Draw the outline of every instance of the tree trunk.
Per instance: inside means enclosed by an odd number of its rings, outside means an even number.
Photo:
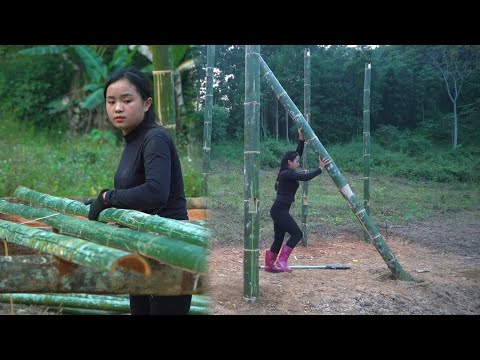
[[[80,219],[67,215],[49,210],[31,207],[20,204],[15,204],[2,200],[0,204],[0,211],[5,213],[18,215],[28,219],[37,219],[57,229],[62,233],[83,238],[99,244],[137,252],[142,255],[153,258],[172,266],[196,273],[202,273],[206,271],[206,249],[201,247],[172,238],[151,233],[141,232],[125,228],[120,228],[99,222]]]
[[[367,231],[374,244],[389,268],[397,279],[410,281],[413,278],[406,272],[405,272],[377,229],[375,225],[366,212],[362,204],[353,193],[349,185],[329,154],[323,146],[301,113],[280,84],[264,60],[260,56],[260,63],[261,69],[269,85],[297,125],[298,127],[302,127],[306,141],[312,145],[317,156],[326,157],[332,160],[331,164],[327,165],[326,169],[342,195],[347,201],[352,211],[362,225]]]
[[[454,130],[453,145],[454,150],[458,144],[458,118],[457,109],[457,105],[456,98],[455,101],[453,103],[454,123]]]
[[[286,129],[286,141],[289,142],[289,136],[288,121],[289,119],[288,112],[286,109],[285,114],[285,121],[286,125],[285,123]]]
[[[258,267],[259,249],[259,178],[260,156],[260,72],[259,64],[260,52],[260,45],[246,45],[245,62],[245,80],[244,145],[244,264],[244,299],[248,301],[254,302],[258,299],[259,293],[259,271]]]
[[[0,293],[76,293],[109,294],[129,294],[176,295],[198,293],[203,292],[204,276],[196,275],[153,261],[148,261],[151,268],[151,274],[147,276],[122,269],[113,272],[99,271],[67,262],[51,255],[28,255],[26,256],[10,256],[0,257]]]
[[[171,45],[152,45],[153,67],[154,89],[154,106],[161,126],[171,135],[174,142],[176,141],[176,124],[175,103],[174,80],[174,72],[172,56],[172,50]]]
[[[279,115],[278,110],[278,99],[275,99],[275,105],[276,103],[275,110],[275,136],[277,143],[278,141],[278,120]]]
[[[305,48],[304,53],[304,115],[306,120],[309,125],[310,123],[310,102],[311,98],[310,65],[310,50]],[[308,181],[302,181],[302,229],[303,234],[302,243],[305,246],[307,246],[309,233],[308,226]],[[309,172],[308,167],[308,143],[305,143],[303,155],[303,170],[306,174]]]
[[[213,74],[215,58],[215,45],[207,45],[207,58],[206,81],[206,91],[204,115],[204,134],[203,157],[203,165],[204,187],[204,196],[208,197],[208,179],[210,168],[210,154],[211,142],[212,120],[213,98]]]
[[[6,221],[0,220],[0,239],[4,239],[10,242],[14,243],[56,256],[66,261],[92,268],[101,271],[115,271],[116,267],[120,267],[146,275],[150,274],[151,270],[146,261],[138,255],[118,249],[111,248],[73,237],[58,234]]]
[[[371,64],[366,62],[365,67],[364,94],[363,103],[364,107],[363,112],[363,134],[364,156],[364,207],[366,212],[370,217],[370,184],[369,180],[370,170],[370,96],[371,74]],[[370,238],[367,231],[364,228],[364,242],[370,242]]]
[[[180,70],[174,70],[174,86],[175,96],[176,102],[175,100],[176,108],[175,107],[176,115],[176,124],[180,132],[182,128],[183,117],[186,115],[186,109],[184,101],[182,81],[182,76]]]
[[[108,208],[100,213],[98,220],[102,222],[114,222],[131,228],[137,230],[153,232],[187,242],[196,245],[204,247],[208,246],[209,230],[205,227],[178,220],[164,218],[156,215],[151,215],[138,211],[112,208]],[[89,207],[78,201],[65,198],[51,196],[47,194],[34,191],[24,187],[18,187],[13,194],[20,199],[32,205],[83,217],[88,217]]]

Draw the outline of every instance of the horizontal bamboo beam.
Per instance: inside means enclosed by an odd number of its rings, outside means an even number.
[[[101,271],[115,271],[116,267],[121,267],[147,275],[152,272],[148,264],[141,256],[122,250],[111,248],[84,240],[68,236],[33,228],[27,226],[6,221],[0,219],[0,239],[37,250],[49,254],[54,255],[66,261],[92,268]]]
[[[108,208],[100,213],[98,220],[102,222],[113,222],[138,230],[155,232],[170,237],[178,239],[197,245],[206,247],[208,244],[209,232],[208,228],[199,225],[177,220],[164,218],[157,215],[150,215],[139,211],[113,208]],[[20,186],[15,191],[14,195],[20,199],[36,207],[42,207],[61,212],[84,217],[88,217],[89,206],[75,200],[65,198],[57,197],[42,193]]]
[[[114,272],[97,271],[70,263],[51,255],[29,255],[27,256],[0,256],[0,293],[80,293],[103,294],[128,294],[139,295],[143,294],[156,295],[177,295],[199,293],[203,292],[204,276],[196,275],[153,261],[148,261],[152,273],[148,276],[121,269]]]
[[[115,226],[95,221],[84,220],[47,209],[33,207],[21,204],[15,204],[0,199],[0,212],[21,216],[28,219],[40,220],[67,235],[78,237],[103,245],[122,249],[138,253],[181,269],[196,273],[206,273],[206,248],[158,234],[138,231],[126,228],[119,228]]]

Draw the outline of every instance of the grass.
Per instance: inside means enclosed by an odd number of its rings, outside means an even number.
[[[98,136],[98,132],[69,138],[61,132],[47,132],[36,129],[31,126],[25,126],[11,120],[5,119],[0,122],[0,180],[0,197],[12,196],[17,186],[23,186],[56,196],[66,196],[87,197],[96,196],[101,189],[108,188],[113,188],[113,181],[117,165],[121,155],[123,144],[115,142],[114,136]],[[201,196],[203,180],[200,170],[201,162],[189,159],[185,156],[181,156],[181,160],[186,196],[190,197]]]
[[[474,210],[479,208],[480,192],[476,184],[453,181],[445,183],[410,179],[385,175],[377,175],[372,172],[370,181],[371,193],[371,216],[379,229],[386,221],[390,223],[410,222],[427,219],[437,214],[446,214],[464,210]],[[218,160],[212,161],[212,171],[209,178],[209,184],[212,212],[211,226],[214,239],[222,243],[243,242],[243,164]],[[309,225],[311,230],[319,231],[324,225],[353,229],[362,229],[360,225],[328,174],[325,172],[309,182]],[[273,225],[269,212],[275,197],[274,184],[278,169],[260,169],[260,239],[269,239],[273,238]],[[357,198],[363,199],[363,175],[360,175],[342,171],[341,163],[337,163]],[[290,212],[299,224],[301,217],[301,186],[296,193],[296,200]]]

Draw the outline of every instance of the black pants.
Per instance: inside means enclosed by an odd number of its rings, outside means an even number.
[[[130,295],[130,305],[131,315],[187,315],[190,309],[192,295],[162,296],[140,295]]]
[[[275,253],[279,252],[283,242],[286,233],[288,232],[291,235],[286,244],[289,248],[294,248],[302,238],[303,234],[301,230],[293,218],[289,213],[290,205],[281,202],[275,201],[271,208],[270,213],[274,223],[274,241],[270,249],[271,252]]]

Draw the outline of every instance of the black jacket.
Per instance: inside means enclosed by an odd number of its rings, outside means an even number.
[[[157,124],[144,121],[124,137],[125,144],[114,179],[114,190],[107,191],[106,200],[111,207],[136,210],[151,214],[156,214],[163,217],[181,220],[188,220],[183,180],[180,161],[175,145],[170,135]]]
[[[299,181],[308,181],[312,179],[318,175],[322,173],[322,169],[318,168],[314,170],[307,173],[300,173],[293,170],[287,169],[282,169],[279,173],[278,178],[277,193],[275,201],[278,201],[289,205],[294,202],[296,192],[299,186]],[[300,140],[296,150],[300,157],[300,159],[303,154],[304,146],[304,141]]]

